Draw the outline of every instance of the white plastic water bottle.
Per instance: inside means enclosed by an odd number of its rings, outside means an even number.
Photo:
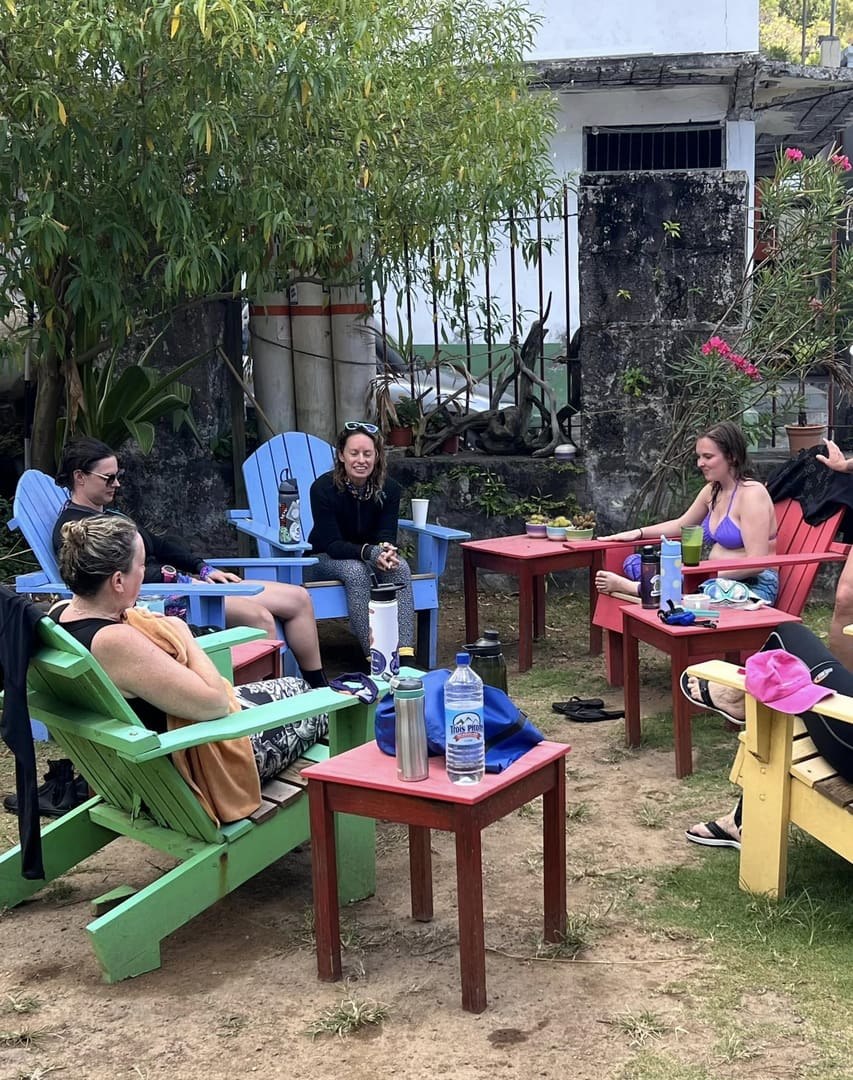
[[[452,783],[469,784],[480,783],[485,771],[484,708],[483,681],[471,667],[469,653],[461,652],[456,655],[457,666],[445,685],[444,694],[446,750],[446,768],[448,777]]]

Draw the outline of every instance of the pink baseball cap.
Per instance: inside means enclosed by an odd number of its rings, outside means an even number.
[[[812,680],[810,671],[803,661],[784,650],[777,649],[759,652],[748,658],[745,665],[746,678],[745,685],[747,693],[766,705],[781,712],[796,714],[809,710],[819,701],[834,694],[832,689],[815,684]]]

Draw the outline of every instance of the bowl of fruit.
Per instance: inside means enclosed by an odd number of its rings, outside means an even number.
[[[533,538],[546,538],[547,532],[547,519],[542,515],[533,514],[525,524],[526,534]]]
[[[562,541],[566,539],[566,534],[567,526],[572,523],[564,516],[559,516],[550,520],[547,525],[547,539],[554,541]]]
[[[587,512],[580,512],[574,515],[566,527],[566,534],[565,538],[568,540],[575,540],[592,539],[595,528],[595,515],[593,511]]]

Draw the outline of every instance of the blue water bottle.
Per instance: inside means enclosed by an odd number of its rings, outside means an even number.
[[[682,554],[680,541],[668,539],[662,536],[660,551],[660,590],[659,605],[660,609],[666,611],[670,610],[669,600],[674,606],[682,603]]]

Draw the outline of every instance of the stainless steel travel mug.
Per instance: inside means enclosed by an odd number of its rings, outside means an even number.
[[[427,741],[424,710],[424,689],[422,680],[417,678],[402,678],[394,680],[395,732],[396,758],[398,779],[405,781],[418,781],[426,779],[429,774]]]

